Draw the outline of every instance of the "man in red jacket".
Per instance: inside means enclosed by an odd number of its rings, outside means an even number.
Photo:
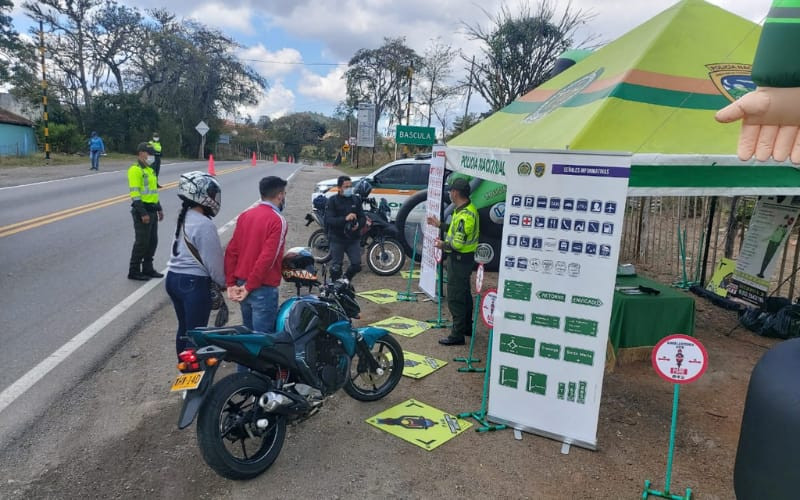
[[[225,254],[225,270],[227,289],[229,298],[240,303],[244,325],[255,332],[274,333],[278,308],[278,291],[281,281],[281,265],[287,231],[287,223],[281,212],[285,203],[287,181],[275,176],[269,176],[260,180],[259,188],[262,201],[256,206],[245,211],[239,216],[233,236],[228,245]]]

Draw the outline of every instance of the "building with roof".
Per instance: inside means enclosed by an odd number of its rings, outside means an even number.
[[[36,152],[37,148],[33,122],[26,118],[7,110],[0,108],[0,156],[27,156]]]

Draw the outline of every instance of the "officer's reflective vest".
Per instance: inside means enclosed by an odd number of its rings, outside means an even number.
[[[156,155],[161,155],[162,149],[162,147],[159,141],[149,141],[148,145],[154,149]]]
[[[150,166],[143,167],[138,163],[132,165],[128,170],[128,176],[130,196],[133,202],[139,201],[150,204],[155,204],[159,202],[159,198],[157,188],[157,178],[153,170]]]
[[[475,251],[477,247],[479,238],[479,218],[477,210],[471,202],[465,206],[455,209],[452,218],[445,240],[448,249],[460,253],[470,253]]]

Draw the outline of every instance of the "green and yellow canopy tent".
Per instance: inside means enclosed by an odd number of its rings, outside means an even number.
[[[621,37],[596,51],[449,142],[448,146],[456,149],[491,148],[510,150],[540,149],[633,152],[629,192],[630,196],[651,195],[697,195],[800,194],[800,171],[788,164],[754,165],[755,161],[741,162],[735,156],[740,124],[721,125],[714,120],[715,112],[755,87],[749,75],[761,29],[757,24],[701,0],[682,0]]]

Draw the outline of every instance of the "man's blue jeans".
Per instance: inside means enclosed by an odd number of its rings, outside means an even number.
[[[91,152],[90,150],[91,167],[92,169],[99,170],[99,162],[101,151],[97,150],[92,150]]]
[[[251,330],[262,333],[274,333],[277,318],[278,306],[278,287],[263,286],[250,292],[244,301],[240,303],[241,311],[244,325]]]
[[[244,326],[255,332],[270,334],[275,332],[278,309],[278,287],[263,286],[250,292],[244,301],[240,303],[241,312]],[[237,365],[237,372],[245,372],[249,370],[241,365]],[[237,284],[242,284],[245,282],[241,281]]]
[[[176,335],[176,355],[188,347],[193,347],[194,343],[186,336],[187,330],[207,326],[211,311],[210,278],[208,277],[176,273],[169,271],[166,277],[166,290],[173,303],[178,321],[178,327]]]

